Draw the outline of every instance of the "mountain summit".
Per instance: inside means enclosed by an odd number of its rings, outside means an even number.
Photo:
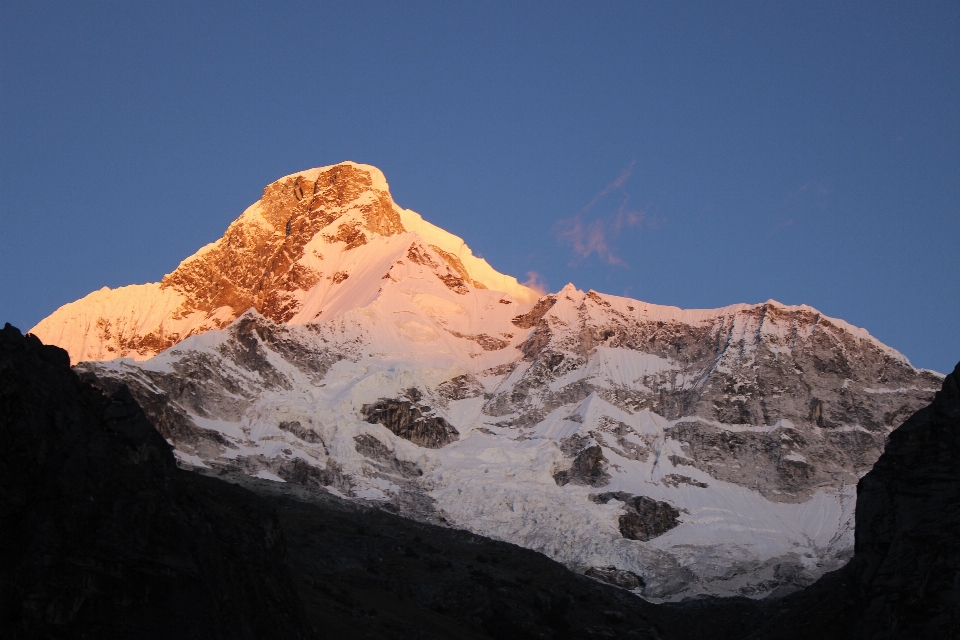
[[[128,286],[113,290],[104,288],[63,307],[31,329],[37,337],[66,349],[74,362],[128,357],[142,361],[190,336],[227,325],[249,309],[276,322],[298,324],[335,317],[347,309],[367,304],[377,295],[380,282],[404,256],[461,294],[470,289],[495,289],[511,295],[518,303],[532,303],[539,295],[510,277],[496,272],[482,259],[476,257],[462,240],[423,220],[419,214],[395,205],[381,170],[371,166],[348,162],[289,175],[265,187],[262,197],[229,226],[221,239],[198,250],[158,283]]]
[[[197,252],[159,283],[99,291],[63,307],[32,329],[43,341],[66,348],[81,376],[111,394],[126,385],[183,464],[239,472],[276,481],[311,485],[414,518],[464,529],[540,551],[572,568],[657,601],[709,594],[761,597],[800,588],[851,557],[857,480],[877,461],[890,430],[931,400],[943,376],[913,368],[905,358],[864,331],[805,306],[739,304],[712,310],[684,310],[567,287],[543,297],[475,257],[461,240],[392,203],[384,176],[374,167],[346,163],[282,177],[230,226],[223,238]]]

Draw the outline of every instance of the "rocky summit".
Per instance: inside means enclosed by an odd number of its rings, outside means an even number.
[[[905,357],[861,329],[802,305],[738,304],[714,310],[684,310],[567,287],[543,296],[477,258],[462,240],[393,203],[384,174],[371,166],[345,163],[290,175],[270,185],[218,241],[199,250],[159,283],[100,290],[59,309],[31,330],[39,339],[66,349],[83,379],[110,394],[126,387],[170,445],[180,466],[328,490],[359,505],[393,512],[421,523],[452,527],[539,551],[580,573],[627,588],[649,600],[668,601],[707,595],[762,597],[793,592],[847,562],[853,553],[856,484],[879,458],[890,431],[931,401],[944,376],[912,367]]]

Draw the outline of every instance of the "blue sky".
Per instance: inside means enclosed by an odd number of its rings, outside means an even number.
[[[768,300],[807,305],[865,328],[920,366],[949,372],[960,356],[960,4],[955,2],[795,3],[284,3],[6,2],[0,8],[0,318],[26,329],[57,308],[98,288],[158,280],[198,247],[217,238],[270,181],[294,171],[349,159],[381,167],[397,202],[461,237],[496,268],[526,280],[531,272],[552,291],[571,281],[579,287],[689,308]]]

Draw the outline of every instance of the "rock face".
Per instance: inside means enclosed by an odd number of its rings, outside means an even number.
[[[880,455],[888,432],[931,400],[943,377],[913,368],[903,356],[857,328],[807,307],[767,303],[688,311],[568,287],[541,298],[472,255],[462,241],[392,203],[382,173],[371,167],[348,163],[294,174],[273,184],[218,242],[201,250],[158,285],[95,293],[58,311],[35,328],[40,337],[70,349],[82,377],[110,393],[125,385],[172,446],[181,464],[323,486],[427,522],[444,523],[541,551],[579,571],[610,567],[642,577],[644,597],[667,600],[712,594],[760,597],[804,586],[851,558],[856,483]],[[125,322],[138,337],[163,334],[169,349],[130,347],[116,327]],[[615,492],[630,496],[630,506],[590,498]]]
[[[938,375],[918,373],[893,351],[866,337],[866,333],[804,307],[788,308],[771,301],[761,305],[741,305],[713,311],[681,312],[591,292],[584,294],[568,287],[531,313],[514,319],[514,324],[535,327],[521,347],[529,367],[500,388],[484,409],[494,415],[520,414],[523,423],[537,422],[558,406],[586,399],[594,392],[600,399],[635,413],[646,409],[675,422],[668,436],[680,445],[675,454],[678,466],[695,467],[718,479],[755,488],[771,501],[806,501],[818,487],[856,482],[880,454],[887,432],[928,400],[939,383]],[[597,368],[634,369],[632,379],[597,375]]]
[[[624,505],[624,512],[619,519],[619,527],[623,537],[633,540],[647,541],[663,534],[679,525],[680,512],[668,503],[655,501],[645,496],[635,496],[622,492],[593,494],[590,499],[599,504],[606,504],[613,500],[621,501]]]
[[[335,285],[349,277],[345,270],[328,275],[303,263],[308,244],[322,232],[329,243],[343,242],[345,252],[366,244],[370,233],[388,237],[405,231],[381,175],[351,164],[342,164],[321,171],[289,176],[266,187],[255,211],[249,211],[228,228],[223,238],[203,253],[184,262],[161,282],[161,288],[172,288],[189,296],[182,313],[200,311],[209,314],[228,306],[236,316],[251,308],[277,322],[285,322],[293,318],[302,306],[296,293],[313,288],[325,275]]]
[[[308,633],[303,611],[283,561],[285,550],[276,515],[240,492],[219,493],[203,482],[190,484],[176,467],[171,450],[124,388],[108,397],[80,381],[70,369],[67,353],[7,326],[0,333],[0,511],[2,620],[0,626],[15,637],[112,637],[299,638]],[[230,509],[245,510],[242,518]]]
[[[642,589],[644,585],[642,578],[631,572],[619,570],[612,566],[607,567],[592,567],[583,574],[596,579],[629,590]]]
[[[422,447],[434,449],[438,449],[457,440],[459,433],[441,417],[434,415],[433,410],[406,399],[382,399],[375,403],[363,406],[361,412],[368,422],[382,425],[396,435]],[[415,388],[408,391],[408,395],[418,401],[421,396]]]
[[[620,531],[625,538],[643,541],[649,540],[665,533],[679,524],[680,512],[667,503],[656,501],[644,496],[639,496],[627,501],[627,512],[620,517]]]
[[[559,471],[554,474],[554,479],[560,487],[569,483],[597,487],[605,486],[610,483],[611,476],[606,472],[607,462],[603,455],[602,448],[597,444],[583,448],[576,456],[570,468],[565,470]]]

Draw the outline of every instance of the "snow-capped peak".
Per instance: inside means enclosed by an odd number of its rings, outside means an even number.
[[[111,359],[117,357],[148,358],[191,335],[222,327],[250,308],[275,321],[301,323],[334,316],[372,301],[387,277],[397,278],[396,264],[406,261],[457,290],[486,289],[503,292],[520,305],[532,304],[539,295],[513,278],[495,271],[485,260],[475,257],[463,240],[427,222],[418,214],[394,204],[385,177],[377,167],[350,162],[293,173],[265,187],[263,196],[232,223],[220,239],[201,248],[158,283],[101,291],[62,307],[31,330],[45,340],[65,347],[74,361]]]

